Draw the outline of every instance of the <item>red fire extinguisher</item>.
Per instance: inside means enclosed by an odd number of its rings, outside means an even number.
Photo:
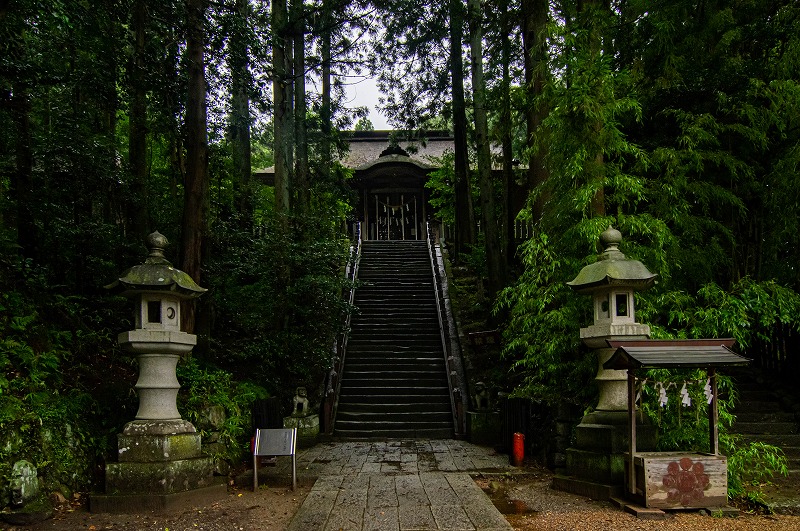
[[[524,446],[525,434],[517,432],[513,434],[512,459],[512,465],[518,467],[522,465],[524,458]]]

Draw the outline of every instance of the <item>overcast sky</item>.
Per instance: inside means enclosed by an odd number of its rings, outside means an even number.
[[[354,82],[348,85],[346,89],[349,97],[347,103],[348,107],[365,106],[369,109],[369,118],[373,126],[376,130],[389,129],[390,127],[385,116],[379,113],[376,108],[378,103],[379,92],[373,79],[366,78],[362,81]]]

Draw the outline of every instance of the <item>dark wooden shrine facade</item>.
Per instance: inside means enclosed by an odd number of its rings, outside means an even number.
[[[435,213],[430,203],[431,191],[425,185],[431,173],[439,168],[440,161],[444,155],[454,149],[453,135],[445,131],[428,131],[423,138],[392,141],[392,137],[401,133],[385,131],[358,131],[349,133],[349,151],[340,161],[345,167],[354,171],[354,177],[349,182],[357,197],[352,216],[353,222],[360,221],[362,225],[362,238],[373,240],[412,240],[425,238],[424,229],[426,221],[435,220]],[[274,167],[255,171],[255,179],[270,185],[274,184]],[[522,208],[527,194],[521,185],[511,195],[516,213]],[[495,179],[502,179],[502,171],[498,168],[494,168]],[[520,240],[526,235],[520,233]]]

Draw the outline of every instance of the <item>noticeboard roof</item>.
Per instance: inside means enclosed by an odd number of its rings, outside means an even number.
[[[732,351],[735,340],[731,339],[703,339],[699,340],[650,340],[608,341],[609,345],[616,349],[613,355],[602,367],[615,370],[650,368],[708,368],[747,365],[750,360]]]

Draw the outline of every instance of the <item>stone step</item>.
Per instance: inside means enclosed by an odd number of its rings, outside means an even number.
[[[407,300],[403,297],[409,296],[409,301],[424,298],[435,300],[435,296],[432,286],[429,286],[425,289],[413,289],[409,288],[405,289],[401,286],[397,286],[397,289],[379,286],[370,286],[365,289],[356,289],[355,296],[355,300],[364,300],[373,301],[378,300],[385,301],[387,304]]]
[[[396,410],[411,413],[443,413],[452,414],[451,408],[449,400],[442,400],[430,402],[416,402],[410,401],[401,403],[397,402],[392,403],[380,402],[342,402],[340,399],[339,404],[340,411],[346,410],[349,413],[365,413]]]
[[[403,352],[411,352],[418,351],[428,354],[434,351],[442,351],[441,336],[424,336],[416,337],[407,335],[403,336],[399,336],[369,337],[360,337],[354,338],[348,341],[348,351],[384,353]]]
[[[377,288],[373,288],[363,291],[356,291],[354,299],[354,304],[361,303],[369,303],[373,305],[377,303],[384,304],[389,310],[398,304],[406,305],[417,304],[422,305],[435,303],[436,299],[432,287],[425,291],[405,289],[394,290],[389,290]]]
[[[449,411],[409,411],[393,410],[388,408],[382,411],[373,412],[363,411],[343,411],[341,405],[337,415],[337,421],[341,422],[343,427],[350,423],[356,424],[359,423],[394,423],[396,424],[403,423],[411,428],[434,423],[442,423],[446,424],[452,422],[452,413]]]
[[[356,378],[363,377],[362,375],[369,374],[396,374],[398,378],[408,378],[410,375],[420,373],[437,374],[444,378],[444,363],[442,359],[437,360],[429,359],[417,363],[403,362],[392,360],[383,362],[380,360],[355,360],[347,364],[343,373],[343,377],[350,377],[351,375]]]
[[[778,411],[781,409],[778,402],[774,401],[741,400],[741,401],[735,405],[734,413],[768,412]]]
[[[404,325],[399,323],[395,326],[374,326],[371,328],[362,327],[357,324],[355,328],[351,328],[351,339],[358,341],[389,341],[396,339],[400,341],[398,344],[404,344],[409,341],[420,340],[426,341],[437,340],[442,337],[438,328],[429,327],[423,328],[420,326]]]
[[[736,413],[736,423],[760,423],[781,422],[796,423],[796,418],[794,414],[777,410],[773,411],[751,412],[741,412],[737,410]]]
[[[444,362],[441,357],[437,359],[433,358],[423,359],[416,361],[407,359],[403,360],[393,359],[383,360],[375,358],[371,359],[357,359],[348,361],[342,372],[342,377],[348,377],[352,374],[372,373],[376,374],[381,371],[385,374],[391,375],[396,373],[398,378],[406,378],[405,375],[420,372],[425,372],[429,374],[437,373],[444,378]]]
[[[388,286],[414,282],[418,282],[422,285],[432,285],[433,275],[429,263],[424,266],[420,266],[413,268],[379,267],[359,267],[358,280],[361,286],[370,286],[381,285]]]
[[[347,377],[366,374],[377,374],[382,371],[385,374],[397,374],[397,378],[407,378],[407,375],[422,372],[430,374],[438,374],[444,378],[444,362],[442,358],[436,359],[431,358],[415,362],[408,360],[400,360],[392,359],[388,360],[372,359],[357,359],[348,362],[342,373],[342,377]]]
[[[359,319],[351,323],[351,331],[369,331],[369,330],[381,332],[402,330],[423,331],[432,331],[438,334],[439,330],[438,321],[418,317],[414,317],[407,319],[389,319],[376,316],[367,318]]]
[[[449,403],[449,394],[445,396],[441,393],[433,394],[421,392],[398,395],[387,394],[379,397],[364,393],[363,390],[354,389],[340,395],[339,402],[339,406],[350,404],[362,404],[366,403],[391,405],[394,407],[400,407],[404,404],[424,404],[429,405],[439,403]],[[355,392],[355,391],[362,391],[361,395]]]
[[[348,350],[361,347],[365,347],[375,351],[396,349],[409,348],[421,348],[423,349],[432,347],[441,349],[441,335],[421,334],[417,336],[406,334],[387,334],[380,336],[372,334],[368,337],[357,336],[348,340]]]
[[[436,310],[436,299],[429,295],[399,294],[395,296],[391,296],[384,293],[378,293],[368,296],[356,296],[353,302],[356,307],[361,308],[374,308],[379,307],[384,310],[390,310],[399,309],[403,310],[412,309],[418,309],[422,310],[427,309]]]
[[[409,364],[403,365],[388,363],[381,366],[375,362],[370,368],[362,366],[349,365],[343,375],[343,381],[365,380],[376,381],[380,380],[411,381],[418,382],[431,379],[444,380],[443,362],[440,364],[427,364],[423,367],[419,367]]]
[[[737,388],[739,395],[739,403],[737,403],[737,407],[748,401],[754,401],[773,402],[778,403],[778,399],[773,391],[759,387],[751,389],[743,388]]]
[[[795,434],[799,431],[796,422],[741,422],[737,421],[732,428],[734,432],[742,434],[763,434],[772,435]]]
[[[422,359],[425,360],[434,360],[445,359],[442,351],[441,342],[437,343],[432,343],[426,346],[414,346],[410,347],[396,346],[386,346],[377,348],[372,345],[348,345],[346,359],[352,361],[375,362],[377,361],[385,363],[395,360],[399,362],[406,360]]]
[[[410,317],[409,320],[401,319],[392,319],[377,317],[373,318],[369,317],[365,323],[360,319],[351,319],[351,335],[361,335],[369,333],[370,330],[375,330],[377,335],[389,332],[397,332],[412,333],[416,330],[426,335],[431,336],[438,335],[438,317],[435,322],[434,319],[422,320],[418,317]]]
[[[423,352],[428,353],[432,350],[436,350],[440,351],[442,347],[440,334],[420,334],[416,335],[411,331],[403,333],[401,332],[387,332],[382,335],[369,334],[371,335],[362,334],[352,339],[348,342],[348,350],[353,351],[391,352],[396,351],[404,351],[403,347],[413,350],[418,349]]]
[[[371,381],[348,378],[342,380],[341,385],[342,393],[353,394],[374,394],[376,397],[381,396],[395,396],[413,393],[426,393],[432,396],[436,396],[440,395],[445,396],[449,395],[447,383],[448,382],[442,377],[433,379],[429,378],[417,380],[413,380],[401,379],[393,380],[386,378]]]
[[[338,438],[346,440],[351,439],[396,439],[400,438],[435,439],[453,439],[454,431],[450,422],[447,427],[421,428],[410,429],[406,427],[380,427],[376,426],[374,429],[360,429],[357,427],[335,428],[334,435]]]
[[[340,391],[340,396],[371,396],[375,398],[390,396],[408,396],[427,395],[431,397],[440,396],[449,396],[449,389],[446,383],[442,385],[408,385],[403,382],[390,386],[362,386],[354,387],[343,382]]]
[[[367,310],[374,312],[391,311],[410,312],[436,313],[436,300],[432,297],[425,297],[412,295],[400,295],[393,297],[386,296],[385,294],[375,294],[377,295],[366,297],[356,297],[353,302],[354,306],[359,309],[362,313],[367,313]]]
[[[746,443],[751,442],[761,442],[781,448],[787,457],[800,457],[800,434],[795,433],[793,434],[741,434],[742,441]]]
[[[346,363],[381,363],[384,367],[387,364],[396,364],[401,365],[419,362],[429,363],[434,362],[439,363],[444,357],[441,346],[436,347],[425,350],[421,349],[417,349],[396,347],[383,349],[352,349],[348,348],[346,355]]]
[[[367,295],[372,296],[384,294],[388,294],[395,297],[408,293],[423,294],[431,298],[435,297],[432,280],[428,278],[395,278],[391,282],[375,280],[366,280],[362,277],[358,277],[362,283],[355,288],[355,294],[356,298]],[[383,273],[384,274],[398,276],[394,273]]]
[[[444,359],[441,347],[437,346],[426,349],[395,347],[378,349],[364,347],[366,348],[354,349],[348,347],[346,358],[348,361],[375,362],[398,361],[396,362],[411,361],[416,359],[429,361],[432,360]]]

